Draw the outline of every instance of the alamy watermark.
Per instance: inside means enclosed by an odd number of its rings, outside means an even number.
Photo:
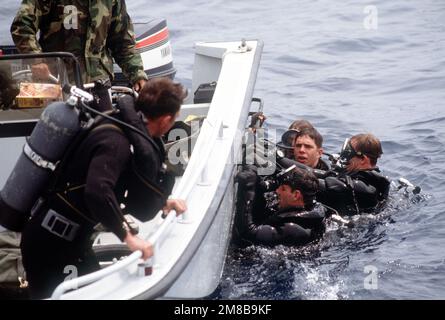
[[[364,8],[363,13],[367,15],[366,16],[363,21],[363,25],[366,30],[377,30],[378,28],[378,10],[376,6],[372,5],[369,5]]]
[[[258,175],[269,175],[274,173],[276,169],[277,152],[275,144],[268,141],[265,130],[261,128],[254,132],[250,129],[243,130],[235,132],[235,136],[227,163],[232,164],[241,165],[239,164],[254,165],[258,166]],[[170,131],[168,135],[168,144],[167,159],[170,164],[175,166],[180,164],[184,166],[188,164],[190,155],[191,155],[197,141],[198,135],[200,128],[199,121],[191,121],[191,134],[181,128],[177,128]],[[267,131],[270,134],[272,130]]]
[[[64,274],[69,274],[65,277],[64,282],[66,282],[73,279],[78,278],[78,270],[76,266],[72,265],[66,265],[63,271]],[[78,289],[78,285],[77,282],[74,282],[70,288],[67,288],[73,290]]]
[[[77,30],[78,28],[78,10],[76,6],[72,5],[68,5],[64,7],[64,13],[65,17],[63,22],[64,28],[68,30],[73,29]]]
[[[364,268],[364,273],[368,275],[364,277],[364,289],[369,290],[377,290],[378,288],[378,269],[376,266],[370,265],[366,265]]]

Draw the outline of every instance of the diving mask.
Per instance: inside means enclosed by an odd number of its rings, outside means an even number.
[[[353,147],[349,138],[347,138],[344,143],[340,153],[338,162],[341,167],[346,167],[349,163],[352,158],[356,156],[361,157],[363,157],[364,154],[361,152],[357,152]]]
[[[277,146],[283,149],[285,149],[289,150],[293,149],[295,141],[297,138],[297,137],[301,135],[301,131],[296,129],[290,129],[283,133],[283,134],[281,138],[281,142],[278,143]]]

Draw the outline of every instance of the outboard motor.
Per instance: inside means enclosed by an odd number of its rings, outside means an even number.
[[[13,231],[21,231],[29,218],[31,210],[38,199],[46,188],[58,163],[62,158],[69,145],[80,130],[79,111],[74,107],[75,103],[66,103],[58,101],[48,105],[42,114],[30,137],[28,137],[21,154],[14,168],[0,193],[0,224],[6,228]]]
[[[157,18],[143,23],[137,22],[133,22],[134,30],[136,37],[136,50],[141,54],[144,70],[149,78],[165,77],[174,78],[176,71],[173,62],[172,50],[170,40],[169,31],[166,20]],[[114,75],[113,86],[125,86],[129,85],[129,82],[122,72],[121,68],[116,64],[114,64]]]

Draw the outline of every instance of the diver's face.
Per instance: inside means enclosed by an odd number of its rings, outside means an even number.
[[[293,191],[291,187],[288,185],[280,185],[276,190],[277,193],[279,198],[279,207],[282,208],[286,208],[298,206],[303,206],[304,204],[301,193],[300,191],[296,190]]]
[[[310,167],[315,168],[318,163],[323,151],[322,148],[318,148],[313,139],[307,135],[301,135],[303,136],[298,136],[294,142],[293,148],[293,152],[295,160]]]
[[[154,135],[159,137],[165,135],[173,126],[175,122],[179,115],[179,110],[176,114],[172,114],[161,116],[158,120],[159,128],[158,132],[159,131],[157,135]]]

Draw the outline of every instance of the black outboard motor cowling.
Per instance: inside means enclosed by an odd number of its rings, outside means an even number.
[[[27,140],[16,164],[0,193],[0,224],[10,230],[20,232],[29,218],[31,210],[38,199],[46,189],[59,160],[61,160],[68,147],[80,130],[79,113],[77,109],[70,105],[59,101],[48,105],[42,114],[31,135]]]

